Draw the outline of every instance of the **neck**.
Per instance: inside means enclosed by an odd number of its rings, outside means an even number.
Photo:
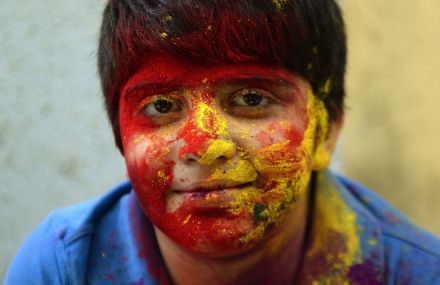
[[[303,195],[292,208],[286,220],[276,228],[280,229],[257,247],[245,253],[230,257],[211,257],[201,256],[189,251],[177,244],[155,227],[159,247],[170,275],[174,283],[179,285],[194,284],[288,284],[293,282],[301,259],[305,233],[308,205],[306,195]]]

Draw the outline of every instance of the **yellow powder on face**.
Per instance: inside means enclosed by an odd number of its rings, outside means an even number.
[[[140,142],[145,138],[145,135],[143,134],[136,136],[135,140],[134,138],[134,143],[138,144]]]
[[[328,166],[330,162],[331,158],[331,154],[327,148],[325,144],[327,139],[329,127],[328,115],[327,111],[323,102],[317,100],[315,111],[317,115],[317,121],[318,125],[317,130],[317,143],[314,156],[313,158],[312,165],[313,170],[322,170]]]
[[[304,134],[304,138],[301,145],[308,153],[313,153],[313,152],[315,148],[315,142],[319,140],[316,139],[316,129],[318,122],[318,114],[313,116],[310,114],[316,113],[316,105],[317,105],[315,97],[311,91],[310,91],[308,95],[307,107],[308,113],[308,126]]]
[[[230,206],[230,212],[236,214],[243,212],[243,210],[248,212],[252,212],[255,202],[261,198],[261,190],[254,186],[249,186],[242,189],[231,192],[232,196],[232,200]]]
[[[308,93],[308,106],[307,106],[309,117],[309,123],[304,135],[304,139],[302,145],[306,153],[313,154],[312,159],[312,170],[321,170],[328,166],[330,162],[331,156],[325,145],[328,132],[328,114],[323,102],[315,97],[311,91]]]
[[[203,131],[212,134],[223,135],[227,136],[227,124],[225,119],[221,118],[213,108],[206,103],[200,102],[197,107],[195,119],[198,128]]]
[[[330,157],[325,150],[324,145],[327,133],[328,123],[328,117],[324,104],[309,91],[307,105],[307,115],[308,121],[302,142],[297,148],[293,149],[288,140],[280,143],[271,145],[259,150],[252,160],[253,165],[245,159],[229,163],[226,169],[216,169],[206,181],[221,184],[223,181],[239,185],[255,181],[257,177],[257,171],[274,182],[274,185],[265,190],[252,186],[247,187],[231,192],[231,203],[230,211],[234,213],[247,213],[253,215],[258,221],[257,226],[239,239],[244,244],[263,239],[267,228],[271,225],[277,225],[282,222],[293,203],[294,199],[306,191],[309,184],[312,167],[323,167],[327,165]],[[197,126],[200,130],[213,134],[226,135],[227,129],[226,121],[216,114],[215,110],[202,101],[197,107],[195,118]],[[221,156],[232,157],[237,147],[231,142],[224,140],[212,140],[206,151],[201,157],[201,163],[206,165],[211,164]],[[237,149],[244,154],[240,154],[246,156],[243,150]]]
[[[240,238],[240,242],[245,243],[245,244],[254,241],[261,240],[264,236],[265,231],[269,225],[277,225],[282,221],[294,198],[298,195],[297,190],[296,183],[292,183],[291,178],[286,178],[278,181],[279,184],[273,189],[264,193],[259,192],[255,194],[255,199],[250,198],[252,201],[245,204],[248,208],[247,210],[256,214],[260,222],[256,228]],[[243,196],[238,198],[243,199]]]
[[[289,149],[289,141],[271,145],[260,150],[255,156],[253,162],[258,171],[270,178],[275,177],[276,179],[277,174],[284,178],[289,173],[295,173],[303,175],[305,173],[310,172],[309,160],[312,159],[312,165],[318,165],[323,168],[327,165],[330,159],[330,154],[325,149],[324,143],[326,139],[328,126],[328,116],[323,102],[317,99],[310,90],[308,94],[307,106],[308,122],[304,135],[303,140],[295,150]]]
[[[255,181],[257,177],[257,173],[255,169],[251,163],[245,160],[239,160],[235,165],[230,168],[224,170],[222,169],[215,169],[214,173],[206,180],[209,182],[214,182],[218,183],[223,181],[227,181],[227,183],[235,184],[237,185],[251,182]]]
[[[289,141],[277,144],[274,144],[264,148],[256,154],[253,162],[257,170],[264,175],[273,179],[277,177],[284,177],[289,174],[293,174],[297,167],[297,162],[292,151],[289,150]]]
[[[317,171],[325,169],[330,163],[331,159],[331,155],[324,145],[318,145],[313,158],[313,170],[315,170]]]
[[[287,141],[269,146],[260,150],[255,156],[253,162],[256,168],[261,174],[277,183],[275,187],[264,193],[257,193],[253,195],[238,193],[236,198],[237,208],[241,205],[245,211],[252,213],[258,212],[259,223],[255,229],[248,233],[240,239],[241,242],[246,243],[262,239],[268,226],[272,224],[276,225],[282,222],[284,217],[291,207],[293,200],[307,189],[311,176],[312,166],[316,166],[323,167],[327,165],[329,155],[324,150],[323,144],[326,138],[328,125],[328,117],[324,104],[314,96],[312,92],[309,92],[307,105],[308,123],[305,131],[303,140],[300,145],[295,150],[290,150],[289,140]],[[315,151],[321,149],[319,154]],[[249,203],[248,199],[253,200]],[[309,163],[312,159],[312,165]]]
[[[164,39],[168,37],[168,33],[167,32],[163,32],[161,33],[160,34],[161,38]]]
[[[219,157],[232,158],[232,157],[235,153],[235,145],[233,142],[225,140],[212,140],[209,145],[207,150],[203,154],[200,158],[198,162],[203,165],[210,165],[216,161]]]
[[[168,178],[164,171],[163,170],[159,170],[157,173],[157,179],[161,185],[165,185],[167,183],[168,179]]]

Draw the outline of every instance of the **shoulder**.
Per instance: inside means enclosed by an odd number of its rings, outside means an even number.
[[[131,186],[127,181],[119,185],[101,197],[66,208],[53,211],[47,217],[31,234],[21,247],[14,258],[9,268],[5,278],[5,284],[66,284],[75,283],[75,276],[69,276],[68,266],[66,260],[66,255],[76,255],[72,258],[81,260],[81,255],[86,255],[88,251],[83,251],[79,250],[71,251],[69,245],[75,243],[75,247],[86,246],[97,225],[103,218],[111,213],[125,195],[130,192]]]
[[[398,281],[407,284],[433,284],[440,281],[440,240],[436,237],[413,223],[399,211],[370,190],[358,183],[342,176],[337,176],[344,189],[350,193],[358,204],[370,216],[366,220],[377,225],[380,233],[385,270],[390,284]]]

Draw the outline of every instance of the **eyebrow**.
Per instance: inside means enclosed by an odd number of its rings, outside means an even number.
[[[144,96],[149,96],[159,94],[164,94],[180,90],[197,86],[203,86],[203,84],[211,84],[218,86],[222,84],[245,85],[252,85],[256,84],[264,86],[272,86],[277,85],[285,87],[291,87],[297,90],[298,86],[297,83],[287,79],[284,77],[272,74],[265,73],[264,75],[257,73],[242,73],[238,74],[234,72],[217,78],[209,79],[209,76],[199,79],[195,82],[190,84],[182,84],[182,78],[172,79],[167,79],[163,78],[162,80],[154,82],[143,80],[137,81],[129,84],[123,89],[122,93],[130,94],[138,91],[142,91]]]
[[[296,88],[297,84],[293,82],[283,79],[285,78],[279,77],[274,77],[270,78],[264,77],[257,77],[253,76],[255,77],[248,77],[238,78],[228,79],[223,78],[216,80],[210,81],[216,85],[218,85],[223,84],[227,82],[236,85],[252,85],[256,84],[259,85],[268,86],[277,85],[285,87],[291,87]]]
[[[159,94],[164,94],[168,93],[182,89],[182,87],[175,83],[173,84],[172,82],[168,83],[163,82],[157,83],[153,83],[145,81],[141,81],[134,83],[127,86],[123,89],[122,93],[124,93],[128,95],[135,92],[142,91],[142,93],[146,96],[154,95]]]

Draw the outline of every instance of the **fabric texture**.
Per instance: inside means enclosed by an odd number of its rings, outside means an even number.
[[[410,223],[402,214],[364,187],[344,177],[335,175],[327,171],[316,175],[311,196],[311,208],[308,219],[308,230],[304,255],[294,284],[440,284],[440,242],[436,237]],[[139,207],[130,183],[127,181],[119,185],[102,197],[63,209],[52,212],[46,219],[30,236],[15,256],[5,277],[5,284],[170,284],[169,279],[160,254],[152,226]]]

